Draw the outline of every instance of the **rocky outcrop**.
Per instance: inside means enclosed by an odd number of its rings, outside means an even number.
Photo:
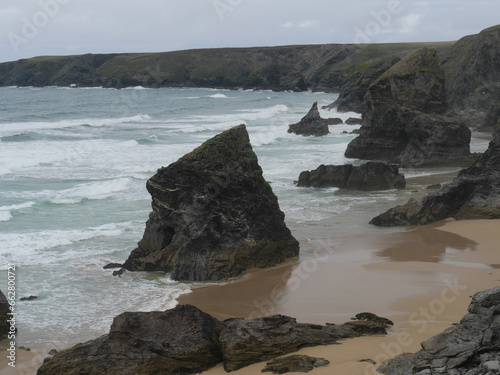
[[[500,127],[500,100],[491,100],[483,122],[477,130],[482,131],[494,131],[498,127]]]
[[[411,53],[387,71],[369,87],[365,98],[367,106],[359,136],[348,145],[345,155],[350,158],[372,159],[395,162],[403,166],[424,166],[427,160],[445,159],[468,156],[471,133],[469,129],[459,121],[457,116],[451,109],[446,99],[444,73],[439,64],[437,53],[434,49],[422,48]]]
[[[469,119],[470,125],[476,126],[480,125],[481,121],[489,107],[489,102],[494,99],[500,100],[500,24],[482,31],[478,34],[465,37],[456,42],[454,46],[447,52],[442,62],[442,66],[446,74],[446,92],[449,101],[454,108]]]
[[[373,324],[378,327],[377,333],[386,333],[386,322],[360,321],[355,329],[351,321],[343,325],[331,325],[325,326],[301,323],[290,317],[279,315],[247,320],[243,319],[229,319],[222,322],[189,305],[185,305],[163,312],[127,312],[116,317],[108,334],[96,339],[55,354],[52,358],[48,358],[38,370],[37,375],[80,375],[84,374],[101,375],[141,375],[158,374],[171,375],[199,373],[212,367],[216,364],[222,362],[226,371],[233,371],[251,364],[267,360],[296,351],[303,347],[333,344],[339,339],[357,337],[369,331],[359,327],[370,326],[371,330],[368,334],[373,333]]]
[[[147,183],[147,189],[152,197],[152,210],[142,239],[124,264],[125,269],[132,271],[161,271],[171,273],[172,279],[198,281],[227,279],[238,275],[250,268],[273,266],[299,254],[299,245],[284,223],[284,215],[270,186],[264,179],[256,156],[252,149],[245,126],[241,125],[221,133],[169,166],[161,168]]]
[[[209,315],[192,306],[179,306],[174,309],[163,312],[127,312],[115,317],[109,333],[95,340],[80,344],[70,349],[58,352],[54,357],[47,359],[38,370],[37,375],[79,375],[83,374],[102,375],[114,375],[187,374],[194,374],[207,370],[222,361],[222,354],[218,340],[219,333],[222,327],[221,323]]]
[[[500,335],[500,322],[499,318],[500,306],[500,286],[492,289],[475,294],[468,309],[468,314],[463,317],[460,323],[451,327],[421,344],[422,350],[414,354],[402,354],[386,362],[377,369],[384,375],[428,374],[451,374],[456,375],[475,374],[479,375],[498,374],[500,369],[500,347],[498,339]]]
[[[378,59],[370,60],[353,68],[347,75],[349,77],[340,90],[339,96],[336,101],[329,105],[323,108],[330,109],[336,108],[340,112],[351,112],[364,113],[366,109],[364,98],[370,85],[374,82],[384,73],[395,64],[401,60],[398,56],[387,56]]]
[[[338,118],[333,118],[325,119],[321,118],[316,101],[307,114],[301,119],[299,123],[289,125],[288,133],[294,133],[298,135],[309,136],[323,136],[329,134],[329,125],[337,125],[342,123],[342,120]]]
[[[329,365],[329,361],[322,358],[312,357],[305,355],[291,355],[293,356],[283,357],[277,358],[268,363],[262,372],[271,372],[274,374],[282,374],[290,372],[308,372],[316,368],[321,367],[325,367]]]
[[[406,185],[405,177],[399,173],[399,168],[395,165],[391,165],[381,162],[368,162],[360,166],[354,166],[350,164],[340,166],[330,165],[320,165],[316,170],[310,171],[305,171],[300,174],[297,184],[298,187],[314,187],[318,188],[335,187],[352,190],[372,191],[394,189],[404,189]]]
[[[371,224],[380,226],[423,225],[451,217],[457,220],[474,219],[500,219],[500,141],[500,128],[495,134],[495,141],[491,142],[487,151],[470,167],[459,172],[458,176],[451,182],[445,185],[440,189],[420,199],[411,199],[404,205],[393,208],[371,220]]]
[[[0,289],[0,341],[6,338],[10,330],[10,323],[6,321],[10,319],[8,315],[7,315],[10,311],[9,306],[10,308],[10,306],[6,297]]]

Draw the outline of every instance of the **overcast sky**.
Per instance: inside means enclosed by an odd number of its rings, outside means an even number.
[[[62,55],[92,53],[138,52],[158,52],[196,48],[266,46],[297,44],[438,41],[457,40],[463,36],[477,33],[487,27],[500,23],[500,0],[343,0],[149,0],[0,0],[0,62],[42,55]]]

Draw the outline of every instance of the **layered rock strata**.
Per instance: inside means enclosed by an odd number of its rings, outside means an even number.
[[[451,109],[446,99],[445,88],[445,75],[439,64],[438,56],[434,49],[424,48],[411,53],[387,71],[369,87],[365,97],[367,108],[359,136],[348,145],[345,155],[350,158],[370,159],[395,162],[403,166],[424,166],[428,160],[439,160],[469,156],[471,132]]]
[[[131,271],[161,271],[171,273],[172,279],[193,281],[220,280],[237,276],[247,269],[273,266],[299,254],[299,244],[284,223],[284,215],[270,186],[264,179],[256,156],[252,149],[245,126],[241,125],[221,133],[167,167],[161,168],[147,183],[147,189],[152,197],[152,209],[143,237],[124,264],[124,268]]]
[[[500,346],[498,340],[500,336],[500,286],[492,289],[475,294],[468,309],[468,314],[463,317],[460,323],[451,327],[421,344],[422,350],[414,354],[402,354],[384,363],[378,370],[384,375],[429,374],[451,374],[456,375],[475,374],[479,375],[498,374],[500,370]]]
[[[320,165],[317,169],[310,171],[305,171],[300,174],[297,184],[298,187],[314,187],[319,188],[334,187],[352,190],[372,191],[394,189],[404,189],[406,186],[405,176],[399,173],[399,168],[395,165],[391,165],[381,162],[368,162],[360,166],[354,166],[350,164],[340,166],[330,165]]]
[[[272,359],[298,350],[302,347],[333,344],[339,339],[357,337],[365,334],[386,333],[387,321],[377,321],[378,317],[336,325],[325,326],[301,323],[290,317],[279,315],[247,320],[243,319],[229,319],[221,322],[191,305],[184,305],[162,312],[126,312],[116,317],[113,322],[109,334],[58,353],[46,360],[38,370],[37,375],[81,375],[85,374],[100,375],[108,375],[195,374],[206,370],[223,361],[225,371],[233,371],[251,364]]]

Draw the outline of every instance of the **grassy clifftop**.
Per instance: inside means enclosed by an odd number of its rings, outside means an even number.
[[[444,43],[410,43],[353,45],[337,44],[270,47],[204,49],[157,53],[129,53],[123,54],[63,56],[48,56],[38,57],[0,64],[0,86],[47,86],[52,85],[67,86],[71,85],[84,86],[125,87],[129,86],[162,87],[180,86],[271,89],[278,90],[298,90],[315,89],[327,91],[338,91],[352,72],[359,69],[370,60],[392,55],[402,57],[418,47],[434,47],[442,54],[452,46],[452,42]]]

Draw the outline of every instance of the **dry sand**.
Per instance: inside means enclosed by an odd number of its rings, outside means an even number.
[[[473,293],[500,285],[500,267],[499,246],[500,220],[456,221],[449,220],[438,224],[409,231],[390,232],[353,238],[340,244],[324,240],[310,243],[315,251],[301,256],[300,260],[274,269],[253,271],[241,279],[225,285],[202,286],[179,298],[181,304],[192,304],[221,319],[232,317],[256,317],[265,314],[284,314],[296,317],[300,322],[323,323],[342,323],[358,312],[369,311],[392,319],[396,323],[387,336],[377,336],[346,340],[339,345],[302,349],[299,353],[325,358],[330,361],[330,366],[313,370],[316,375],[327,374],[376,374],[375,369],[382,361],[402,352],[414,352],[420,350],[420,343],[445,329],[464,315]],[[5,355],[0,356],[0,370],[2,374],[35,374],[44,357],[38,353],[18,351],[16,369],[8,368]],[[260,374],[265,363],[259,363],[234,372],[234,375]],[[221,364],[203,374],[218,375],[225,374]],[[377,361],[377,366],[359,360],[369,359]]]

